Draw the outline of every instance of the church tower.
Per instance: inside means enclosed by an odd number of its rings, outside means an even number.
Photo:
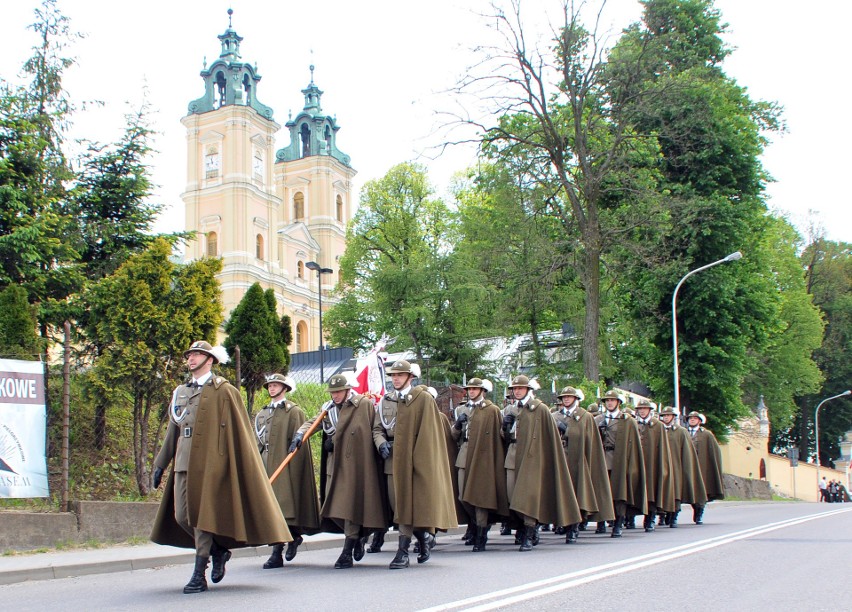
[[[273,288],[279,307],[279,315],[288,314],[292,321],[294,341],[289,350],[293,353],[319,349],[319,291],[323,291],[323,308],[333,304],[330,294],[339,277],[338,261],[345,248],[345,232],[352,210],[351,180],[355,173],[348,157],[336,147],[337,120],[322,114],[320,103],[322,92],[313,84],[313,65],[310,84],[304,91],[305,109],[285,125],[290,131],[290,145],[275,154],[275,136],[281,126],[273,120],[273,110],[258,100],[258,85],[261,79],[256,67],[241,60],[240,45],[243,40],[232,27],[230,8],[228,29],[218,37],[221,45],[219,58],[200,72],[205,88],[204,95],[189,104],[188,115],[181,120],[187,131],[187,185],[184,194],[186,229],[197,231],[196,239],[187,246],[186,260],[221,256],[224,266],[219,276],[223,297],[225,321],[251,285],[258,281],[264,289]],[[316,267],[333,273],[313,273]]]

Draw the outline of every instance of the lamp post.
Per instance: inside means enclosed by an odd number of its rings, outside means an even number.
[[[676,304],[678,291],[686,279],[697,273],[722,263],[739,260],[742,256],[741,252],[737,251],[721,259],[688,272],[677,284],[673,294],[672,303],[672,320],[673,342],[673,361],[674,383],[674,393],[675,407],[682,418],[679,393],[679,380],[678,347]]]
[[[825,403],[831,400],[850,395],[852,391],[847,390],[839,394],[822,400],[817,406],[814,413],[816,449],[817,484],[819,487],[820,479],[820,448],[819,433],[818,416],[820,407]]]
[[[333,269],[321,267],[317,262],[311,261],[305,264],[308,269],[316,271],[318,282],[318,296],[319,318],[319,339],[320,343],[319,347],[320,367],[320,381],[321,385],[325,381],[324,374],[324,345],[323,334],[322,311],[322,290],[321,286],[322,278],[322,274],[328,274],[333,273]]]

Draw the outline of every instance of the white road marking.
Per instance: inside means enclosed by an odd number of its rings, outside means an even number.
[[[470,612],[492,610],[585,584],[627,572],[654,565],[794,525],[851,511],[852,509],[842,509],[813,514],[759,526],[651,553],[596,566],[525,584],[424,609],[419,612],[441,612],[451,610],[463,609]]]

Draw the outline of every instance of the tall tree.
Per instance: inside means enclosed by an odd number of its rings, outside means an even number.
[[[199,339],[215,340],[216,331],[221,321],[221,293],[215,275],[221,270],[221,259],[202,259],[181,267],[172,261],[172,247],[168,241],[158,238],[147,250],[131,256],[115,273],[90,286],[86,299],[92,311],[90,332],[97,343],[105,349],[95,361],[90,379],[94,394],[107,405],[123,408],[122,397],[129,397],[132,404],[129,412],[133,415],[133,450],[136,482],[141,495],[149,493],[148,462],[157,441],[149,437],[149,427],[153,418],[159,416],[166,418],[171,391],[185,377],[183,353],[192,342]]]
[[[34,360],[41,352],[41,343],[37,333],[37,321],[36,310],[28,301],[25,289],[17,285],[10,285],[0,291],[0,357]]]
[[[230,355],[239,345],[241,358],[240,364],[242,385],[246,388],[247,410],[251,414],[256,393],[262,386],[268,372],[286,371],[289,363],[289,353],[286,345],[282,344],[281,324],[276,312],[273,293],[272,304],[259,283],[255,283],[249,289],[231,315],[225,326],[226,338],[224,344]]]
[[[603,257],[632,227],[654,225],[657,208],[653,206],[654,172],[652,165],[658,151],[654,134],[637,133],[606,87],[606,52],[602,37],[585,29],[580,12],[571,1],[561,2],[561,21],[553,26],[556,38],[546,50],[539,49],[528,37],[519,0],[512,0],[509,11],[498,10],[489,20],[501,41],[494,47],[481,47],[483,60],[459,86],[459,94],[473,94],[488,101],[492,115],[499,117],[495,125],[464,119],[481,131],[486,153],[490,158],[512,158],[522,160],[532,180],[552,194],[545,201],[545,211],[559,221],[565,234],[570,237],[578,280],[585,295],[582,354],[585,379],[599,380],[601,364],[601,280]]]

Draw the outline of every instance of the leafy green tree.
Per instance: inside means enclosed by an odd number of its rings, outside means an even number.
[[[224,344],[230,355],[239,345],[241,358],[240,364],[241,382],[246,389],[247,409],[252,414],[256,392],[262,387],[267,373],[287,370],[289,363],[289,353],[286,345],[282,344],[283,335],[281,329],[281,323],[277,315],[273,294],[266,294],[259,283],[255,283],[249,289],[232,313],[225,326],[226,338]]]
[[[8,358],[33,359],[40,354],[41,345],[37,332],[37,320],[35,308],[27,300],[26,290],[17,285],[11,285],[0,291],[0,355]]]
[[[113,274],[92,285],[87,293],[86,300],[92,311],[90,335],[104,350],[94,362],[90,379],[93,394],[108,406],[117,404],[124,407],[122,398],[129,398],[133,420],[133,452],[136,482],[141,495],[149,493],[148,463],[156,443],[148,434],[152,418],[167,418],[167,409],[172,390],[185,377],[183,353],[194,340],[215,341],[216,330],[221,321],[221,293],[215,276],[221,269],[221,259],[202,259],[183,266],[173,263],[170,242],[158,238],[147,250],[133,255]]]
[[[365,349],[384,335],[396,338],[395,347],[412,349],[420,361],[426,378],[461,377],[462,373],[474,370],[480,352],[471,346],[468,311],[477,306],[470,285],[459,282],[464,276],[451,257],[453,246],[459,239],[455,216],[441,200],[434,198],[424,168],[409,162],[392,167],[382,179],[370,181],[363,187],[359,209],[348,230],[346,251],[341,261],[342,281],[338,287],[340,300],[326,315],[328,334],[333,343]]]

